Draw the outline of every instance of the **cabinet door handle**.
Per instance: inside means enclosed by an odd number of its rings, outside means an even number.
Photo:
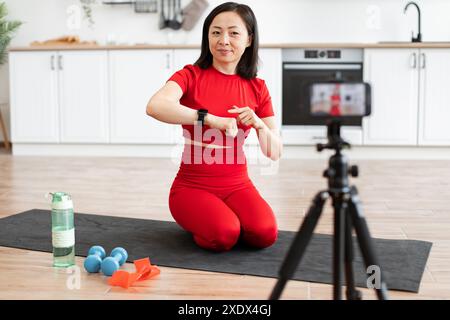
[[[59,70],[63,70],[63,62],[62,59],[64,58],[60,55],[58,55],[58,66]]]
[[[412,53],[411,64],[411,66],[414,70],[417,66],[417,57],[416,53]]]
[[[55,57],[53,54],[51,57],[51,64],[50,62],[51,66],[51,69],[52,71],[55,70],[55,66],[54,61],[55,63],[54,59],[55,61]]]
[[[166,67],[169,71],[170,67],[170,53],[167,53],[166,56]]]
[[[426,58],[425,53],[421,53],[420,55],[421,61],[421,69],[425,69],[426,65]]]

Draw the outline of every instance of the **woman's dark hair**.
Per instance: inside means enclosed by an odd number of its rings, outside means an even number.
[[[214,8],[206,18],[203,25],[201,52],[199,59],[194,64],[203,69],[207,69],[212,65],[213,59],[212,55],[209,49],[209,41],[208,36],[209,32],[209,28],[214,18],[219,14],[223,12],[236,12],[241,17],[245,24],[249,35],[252,37],[251,45],[246,48],[237,66],[236,70],[237,74],[244,78],[248,79],[256,77],[258,69],[258,55],[259,41],[257,23],[255,15],[249,6],[232,2],[226,2]]]

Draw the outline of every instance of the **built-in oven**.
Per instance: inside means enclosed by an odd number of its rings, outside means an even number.
[[[306,97],[309,84],[314,82],[333,81],[350,81],[354,82],[363,80],[363,50],[355,48],[341,49],[319,49],[289,48],[282,51],[283,70],[282,75],[283,80],[282,85],[282,126],[318,126],[323,125],[322,119],[311,116],[306,104]],[[347,121],[343,124],[349,126],[361,126],[361,119]]]

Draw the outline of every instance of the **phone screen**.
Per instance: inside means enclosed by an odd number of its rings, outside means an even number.
[[[310,92],[310,111],[312,116],[339,117],[366,116],[370,114],[370,86],[365,83],[315,83],[311,85]]]

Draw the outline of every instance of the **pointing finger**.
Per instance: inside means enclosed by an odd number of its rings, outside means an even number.
[[[231,113],[239,113],[243,112],[245,108],[240,108],[236,106],[233,106],[234,109],[229,109],[228,112]]]

